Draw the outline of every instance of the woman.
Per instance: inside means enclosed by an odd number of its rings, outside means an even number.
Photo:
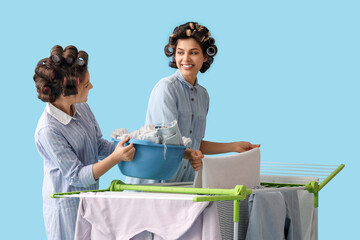
[[[191,138],[192,142],[190,149],[187,149],[184,159],[177,173],[170,182],[194,181],[194,170],[199,170],[202,163],[203,154],[217,154],[229,152],[242,152],[261,146],[245,142],[217,143],[203,140],[206,126],[206,118],[209,107],[209,97],[205,88],[199,85],[197,76],[199,71],[203,73],[209,69],[217,52],[215,41],[210,35],[209,29],[194,22],[189,22],[175,28],[169,39],[169,41],[164,50],[167,57],[172,57],[170,67],[179,69],[172,75],[162,79],[156,84],[151,94],[148,105],[146,120],[146,124],[157,124],[168,123],[174,120],[177,120],[180,131],[183,136]],[[133,183],[151,183],[156,182],[153,180],[145,180],[133,178],[127,178],[126,182]]]
[[[123,140],[114,150],[114,142],[109,142],[102,138],[102,134],[93,114],[86,102],[89,91],[93,87],[90,81],[89,73],[87,69],[88,61],[88,54],[83,51],[77,51],[76,47],[70,45],[64,49],[60,46],[53,46],[50,57],[40,60],[35,69],[34,81],[35,81],[39,99],[47,103],[46,107],[38,123],[35,134],[35,140],[36,146],[44,162],[43,199],[43,212],[46,231],[48,239],[73,239],[75,230],[77,212],[79,200],[78,198],[64,198],[54,199],[50,198],[50,194],[60,192],[68,192],[99,189],[98,179],[112,167],[122,161],[131,161],[136,150],[131,143],[127,147],[122,146],[128,139]],[[99,158],[104,160],[98,162]]]

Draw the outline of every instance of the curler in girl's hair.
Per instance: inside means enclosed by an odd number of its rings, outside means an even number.
[[[58,55],[55,55],[51,56],[51,57],[54,63],[60,63],[61,59]]]
[[[51,49],[51,59],[56,66],[60,65],[62,60],[63,50],[62,46],[56,45]]]
[[[76,62],[78,66],[82,67],[86,67],[88,62],[88,55],[87,53],[83,51],[79,51],[78,53]]]
[[[74,64],[76,57],[77,59],[78,52],[76,47],[70,45],[65,48],[64,53],[63,55],[67,64],[70,65]]]
[[[74,61],[72,57],[69,57],[65,58],[65,61],[68,63],[66,64],[72,65]]]
[[[42,89],[42,93],[46,95],[50,95],[51,91],[51,88],[47,87],[49,86],[44,86]]]
[[[84,66],[85,62],[83,58],[78,58],[76,62],[78,66],[79,65],[80,66]]]

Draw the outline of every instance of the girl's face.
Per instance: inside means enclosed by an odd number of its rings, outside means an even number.
[[[90,79],[89,72],[86,72],[84,79],[85,80],[81,82],[78,87],[78,94],[76,95],[77,99],[76,103],[83,103],[87,101],[87,97],[88,97],[89,90],[93,88],[93,86],[90,81]]]
[[[181,72],[183,76],[190,84],[194,84],[197,75],[203,64],[203,63],[207,61],[207,56],[205,57],[202,52],[200,45],[196,41],[196,40],[192,38],[186,39],[178,39],[177,43],[175,55],[175,59],[177,67]]]

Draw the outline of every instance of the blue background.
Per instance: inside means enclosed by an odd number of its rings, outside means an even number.
[[[72,44],[88,52],[90,56],[89,70],[94,87],[90,92],[88,103],[96,116],[105,138],[110,139],[110,132],[117,128],[126,128],[131,131],[143,126],[150,90],[159,79],[173,73],[163,52],[163,48],[174,27],[185,22],[193,20],[208,27],[216,41],[219,51],[212,66],[208,72],[199,75],[199,82],[208,90],[210,97],[210,110],[207,123],[206,139],[214,141],[248,140],[254,143],[261,143],[262,160],[301,163],[346,164],[345,169],[320,192],[319,223],[319,239],[350,239],[357,235],[359,208],[357,198],[357,174],[359,169],[359,68],[360,64],[359,1],[344,0],[340,1],[325,0],[311,1],[268,0],[260,1],[183,1],[179,2],[159,1],[104,1],[98,4],[87,1],[14,1],[0,2],[1,50],[0,54],[1,84],[1,175],[2,179],[1,204],[1,239],[46,239],[42,215],[42,196],[43,162],[37,152],[34,142],[34,131],[45,104],[38,99],[32,78],[37,60],[49,56],[51,47],[57,44],[64,46]],[[116,166],[101,179],[101,188],[107,188],[112,179],[124,179]]]

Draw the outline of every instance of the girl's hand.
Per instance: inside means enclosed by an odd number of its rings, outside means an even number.
[[[112,154],[114,154],[115,158],[119,161],[117,162],[126,161],[131,161],[133,158],[135,153],[135,149],[132,143],[131,143],[127,146],[124,147],[124,144],[131,138],[129,137],[122,139],[117,145],[115,149]]]
[[[234,152],[244,152],[250,150],[254,148],[256,148],[260,147],[260,144],[252,144],[249,142],[241,141],[239,142],[233,142]]]
[[[188,148],[185,151],[184,158],[189,160],[189,161],[191,165],[195,171],[198,171],[202,165],[202,158],[204,158],[204,156],[200,150],[192,150]]]

